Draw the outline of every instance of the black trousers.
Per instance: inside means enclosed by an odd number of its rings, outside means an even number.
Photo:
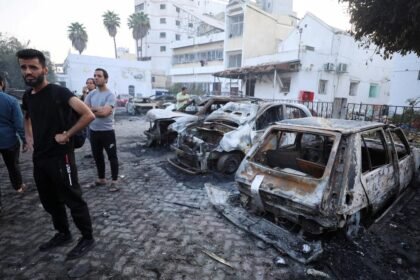
[[[65,206],[69,207],[74,223],[81,232],[82,236],[89,239],[92,238],[92,224],[87,204],[82,197],[82,192],[78,180],[77,169],[76,167],[74,154],[73,152],[66,155],[45,159],[34,159],[34,176],[40,199],[45,210],[51,215],[54,227],[58,232],[65,233],[69,233],[69,226]]]
[[[15,190],[17,190],[21,187],[22,183],[22,177],[19,165],[20,147],[20,143],[18,140],[15,145],[7,149],[0,149],[0,153],[1,153],[7,169],[12,186]],[[0,192],[0,206],[1,204],[1,190]]]
[[[112,180],[118,180],[118,159],[117,154],[116,139],[114,130],[102,131],[96,131],[90,130],[90,140],[92,152],[97,168],[98,178],[105,179],[105,164],[103,150],[105,150],[107,154],[110,163]]]

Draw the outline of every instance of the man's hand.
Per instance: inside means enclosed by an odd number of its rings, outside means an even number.
[[[25,142],[22,147],[22,152],[31,151],[33,151],[33,138],[28,136],[29,135],[26,135],[25,140],[26,144]]]
[[[66,131],[64,131],[64,132],[60,134],[56,134],[55,137],[55,141],[60,144],[63,145],[69,142],[69,137]]]
[[[26,143],[25,142],[22,146],[22,152],[24,153],[28,151],[32,151],[33,149],[32,145],[30,145]]]

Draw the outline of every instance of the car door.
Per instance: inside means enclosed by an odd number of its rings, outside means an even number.
[[[409,185],[410,182],[414,175],[414,161],[413,154],[403,131],[399,128],[389,128],[387,131],[387,140],[391,148],[392,154],[395,161],[395,167],[399,170],[394,174],[398,177],[399,187],[399,192],[400,192]]]
[[[384,131],[382,128],[378,128],[359,133],[360,141],[356,141],[361,144],[359,148],[361,153],[359,162],[361,170],[361,182],[363,190],[360,190],[360,193],[355,195],[367,196],[367,201],[374,211],[381,207],[385,203],[398,192],[398,177],[395,175],[396,171],[393,162],[389,146],[386,141]]]
[[[269,107],[264,110],[264,112],[260,113],[257,117],[254,128],[255,132],[255,135],[252,142],[255,143],[262,135],[265,131],[267,127],[279,121],[283,120],[283,105],[281,104],[277,104]]]

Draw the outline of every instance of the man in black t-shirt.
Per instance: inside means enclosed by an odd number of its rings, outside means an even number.
[[[49,84],[46,78],[48,71],[43,53],[33,49],[25,49],[17,52],[17,56],[25,83],[32,88],[23,95],[23,108],[25,112],[25,127],[26,139],[28,146],[33,146],[34,177],[41,202],[45,210],[51,215],[54,227],[57,232],[53,238],[39,247],[40,251],[46,251],[58,246],[62,246],[71,242],[72,238],[69,227],[65,206],[69,207],[72,217],[82,236],[78,243],[67,255],[67,259],[72,259],[80,257],[91,249],[95,242],[92,235],[92,226],[88,207],[82,196],[82,192],[78,180],[74,151],[70,137],[88,125],[95,117],[84,103],[66,88],[53,84]],[[69,116],[72,109],[82,117],[71,127],[65,116]]]

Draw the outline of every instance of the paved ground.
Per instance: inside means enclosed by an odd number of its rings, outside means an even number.
[[[0,185],[3,196],[3,211],[0,215],[0,279],[238,279],[299,279],[328,277],[339,279],[419,279],[419,259],[420,245],[419,210],[420,194],[414,197],[404,211],[393,214],[392,219],[386,221],[380,231],[367,232],[365,237],[356,242],[348,242],[336,235],[326,237],[324,241],[325,252],[321,260],[307,266],[300,265],[269,246],[229,223],[214,210],[207,200],[203,182],[226,182],[233,179],[216,175],[198,176],[188,176],[173,169],[165,162],[169,152],[166,148],[150,149],[143,146],[144,139],[142,132],[147,125],[142,117],[119,116],[116,126],[119,154],[121,182],[122,190],[117,193],[109,193],[105,187],[84,188],[84,195],[89,205],[93,222],[96,247],[83,258],[72,261],[65,261],[66,254],[75,244],[45,252],[38,252],[39,244],[50,238],[54,233],[49,217],[40,204],[32,177],[32,166],[29,154],[24,154],[21,161],[25,181],[30,184],[29,191],[23,195],[16,194],[11,188],[3,162],[0,159]],[[95,179],[95,169],[91,158],[84,158],[90,153],[88,144],[77,152],[80,182],[85,185]],[[206,255],[202,250],[207,250],[228,261],[233,267],[227,266]],[[286,262],[286,266],[275,264],[274,260],[281,255]],[[72,224],[72,231],[76,240],[80,235]],[[314,276],[321,271],[327,274]]]

